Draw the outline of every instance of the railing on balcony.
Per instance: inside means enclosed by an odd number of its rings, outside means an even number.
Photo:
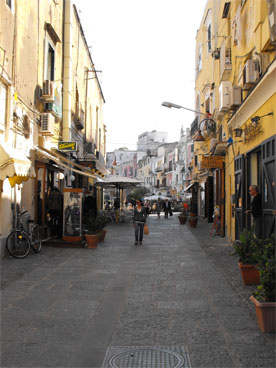
[[[199,117],[196,117],[192,123],[191,125],[191,129],[190,131],[191,137],[198,131],[199,127]]]

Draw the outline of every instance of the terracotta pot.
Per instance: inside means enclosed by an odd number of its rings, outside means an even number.
[[[253,265],[245,265],[240,262],[237,264],[239,265],[243,281],[245,285],[259,285],[260,283],[260,277],[259,270]]]
[[[197,225],[198,217],[194,216],[190,216],[188,217],[189,225],[192,227],[196,227]]]
[[[99,237],[96,233],[95,235],[85,234],[85,238],[87,243],[87,247],[90,248],[97,248],[97,246],[99,241]]]
[[[260,302],[256,300],[254,296],[251,296],[250,299],[255,305],[256,310],[256,314],[259,328],[264,332],[275,332],[276,330],[276,302]]]
[[[178,216],[179,222],[181,224],[185,224],[187,219],[187,216],[180,216],[182,215]]]
[[[104,230],[100,230],[98,233],[99,237],[99,242],[104,242],[105,236],[107,231],[103,229]]]

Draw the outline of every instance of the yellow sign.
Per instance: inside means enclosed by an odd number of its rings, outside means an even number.
[[[75,142],[59,142],[58,145],[58,150],[63,151],[71,151],[69,152],[77,151],[77,143]]]
[[[223,167],[223,161],[224,157],[222,156],[202,156],[202,168],[211,169],[218,168],[222,169]]]

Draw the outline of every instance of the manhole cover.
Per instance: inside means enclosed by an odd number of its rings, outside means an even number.
[[[190,368],[189,362],[188,355],[183,347],[176,348],[154,347],[111,347],[108,351],[106,357],[103,368]]]

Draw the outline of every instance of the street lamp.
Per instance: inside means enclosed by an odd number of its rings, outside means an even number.
[[[201,115],[206,116],[206,114],[200,112],[184,107],[180,105],[175,104],[170,102],[164,102],[163,101],[162,106],[170,108],[183,109],[193,112],[194,112]]]

